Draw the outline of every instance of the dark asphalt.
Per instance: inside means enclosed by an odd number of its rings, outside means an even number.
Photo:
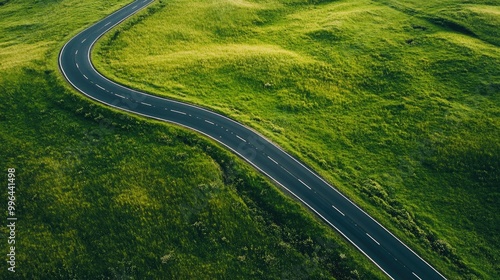
[[[64,76],[75,88],[88,97],[110,106],[141,115],[177,124],[199,132],[217,141],[244,159],[289,192],[314,212],[355,246],[391,278],[396,279],[445,279],[443,276],[366,213],[305,166],[256,132],[226,117],[198,107],[142,93],[117,84],[100,75],[94,68],[90,60],[90,52],[95,41],[113,27],[154,1],[150,0],[140,0],[130,4],[83,31],[71,39],[60,52],[59,65]]]

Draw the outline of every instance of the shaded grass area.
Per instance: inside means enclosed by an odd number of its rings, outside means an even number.
[[[500,75],[498,67],[500,60],[499,50],[492,39],[498,27],[497,18],[486,16],[499,9],[495,2],[432,2],[419,6],[419,14],[415,15],[399,7],[412,7],[417,2],[405,1],[376,3],[362,0],[324,2],[318,5],[303,1],[190,1],[178,0],[168,2],[154,15],[137,24],[129,23],[103,39],[94,53],[94,59],[100,71],[118,81],[136,88],[202,105],[224,113],[257,129],[309,164],[407,242],[448,277],[453,279],[498,278],[500,269],[497,260],[499,253],[498,225],[500,146],[499,95]],[[437,11],[450,11],[451,7],[458,11],[482,10],[481,19],[472,29],[464,19],[456,20],[456,24],[464,27],[467,32],[436,22],[443,18]]]
[[[0,147],[0,170],[16,168],[16,274],[10,273],[5,267],[0,274],[1,279],[307,279],[384,279],[383,275],[358,252],[349,246],[295,202],[241,161],[211,141],[186,130],[111,110],[88,100],[71,90],[58,72],[56,63],[61,44],[79,29],[123,5],[128,1],[86,2],[69,1],[10,1],[0,9],[0,41],[2,58],[0,68]],[[46,14],[45,20],[35,24],[34,16]],[[0,229],[2,239],[7,240],[8,228]],[[4,253],[10,245],[5,242],[0,247]]]
[[[257,279],[359,279],[383,278],[354,249],[350,248],[290,199],[284,196],[267,181],[218,146],[189,132],[109,111],[70,93],[60,85],[53,72],[27,66],[20,74],[11,75],[1,81],[5,102],[0,106],[4,113],[1,127],[3,168],[16,167],[17,185],[17,271],[13,279],[76,279],[127,278],[212,279],[216,278]],[[18,82],[29,78],[30,83]]]

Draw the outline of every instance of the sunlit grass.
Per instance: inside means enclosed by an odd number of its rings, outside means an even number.
[[[36,44],[20,44],[10,45],[8,44],[0,45],[0,70],[4,70],[11,69],[22,66],[29,62],[35,57],[40,57],[47,52],[48,48],[46,42],[41,42]]]
[[[93,102],[71,88],[58,71],[57,62],[59,50],[70,37],[86,26],[124,5],[128,1],[0,1],[0,169],[16,168],[16,218],[16,274],[11,274],[5,269],[0,275],[1,279],[288,279],[296,278],[329,279],[383,279],[382,273],[356,250],[255,171],[215,143],[187,130],[119,112]],[[283,55],[302,63],[301,55],[273,46],[256,46],[248,44],[247,49],[249,59],[267,52],[270,58]],[[219,50],[234,52],[240,48],[213,44],[211,61],[224,59],[216,54]],[[10,244],[3,242],[0,251],[8,252]],[[198,56],[195,52],[185,56],[186,61]],[[1,236],[8,236],[7,227],[1,227]],[[236,6],[249,6],[245,1],[235,1]]]
[[[194,1],[174,0],[138,24],[130,23],[104,38],[95,50],[94,59],[100,71],[122,83],[161,95],[202,105],[222,112],[257,129],[312,166],[396,233],[452,279],[473,277],[494,278],[498,277],[498,263],[493,260],[499,251],[497,203],[499,178],[497,170],[500,166],[499,75],[500,55],[496,33],[500,30],[495,5],[489,1],[466,2],[448,1],[324,1],[318,5],[311,5],[312,1],[248,1],[237,5],[233,2],[204,0]]]

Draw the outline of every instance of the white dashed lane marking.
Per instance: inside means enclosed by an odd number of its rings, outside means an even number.
[[[236,136],[237,138],[246,143],[247,141],[241,137],[237,135]],[[227,129],[226,130],[227,132]]]
[[[97,84],[96,85],[96,86],[103,90],[107,90],[105,88]]]
[[[169,110],[172,112],[184,115],[186,115],[186,113],[184,112],[173,110]]]
[[[310,190],[311,190],[313,189],[306,184],[300,179],[297,180],[300,182]]]
[[[380,245],[380,243],[367,233],[365,234],[371,239],[378,245]]]
[[[269,156],[266,157],[273,162],[278,165],[278,164],[274,159]]]
[[[333,205],[331,206],[343,216],[345,216],[345,214]]]

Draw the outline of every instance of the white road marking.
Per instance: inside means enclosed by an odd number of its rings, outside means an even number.
[[[79,70],[80,68],[78,62],[77,64],[76,62],[76,66]]]
[[[210,124],[214,125],[214,123],[210,121],[206,120],[203,120],[206,122]]]
[[[268,156],[267,157],[267,158],[274,162],[274,163],[278,165],[278,163],[272,158]]]
[[[152,106],[152,105],[148,103],[140,102],[142,104],[148,106]]]
[[[300,182],[310,190],[311,190],[313,189],[306,184],[300,179],[297,180]]]
[[[413,272],[412,273],[413,275],[420,280],[422,280],[418,275]]]
[[[109,22],[104,25],[107,26],[112,23],[110,22]]]
[[[78,54],[78,50],[76,50],[75,55],[77,55]]]
[[[103,90],[107,90],[101,86],[97,84],[95,84],[96,86]]]
[[[295,196],[313,211],[319,215],[322,218],[329,224],[334,228],[336,228],[336,227],[318,213],[315,209],[311,207],[296,195],[292,192],[287,189],[287,188],[283,186],[283,187]],[[391,278],[393,278],[388,274],[375,262],[364,252],[354,243],[346,236],[341,232],[340,232],[344,237],[352,243],[357,248],[362,252],[383,271]],[[427,264],[427,262],[421,258],[412,251],[414,254]],[[406,245],[397,239],[400,242],[405,246],[411,251]],[[429,265],[432,268],[439,274],[433,267]],[[271,178],[276,181],[274,178],[268,175]],[[257,166],[253,166],[260,170]],[[263,170],[262,172],[267,175]],[[147,2],[147,0],[144,0],[144,2]],[[61,55],[60,57],[60,62],[61,60]],[[281,185],[278,181],[277,183]],[[392,234],[390,231],[389,233],[392,235]],[[249,163],[253,165],[251,162]],[[378,223],[378,222],[374,220],[374,221]],[[363,213],[365,213],[364,210]],[[368,216],[369,217],[371,218],[372,217]],[[88,79],[87,76],[86,78]],[[357,207],[356,204],[355,206]],[[362,211],[361,208],[360,210]],[[112,104],[111,106],[113,106]],[[322,179],[321,177],[320,179]],[[64,73],[64,70],[63,71]]]
[[[88,39],[84,39],[80,42],[83,43]]]
[[[345,214],[333,205],[331,206],[343,216],[345,216]]]
[[[237,138],[246,143],[247,141],[241,137],[237,135],[236,136]],[[226,129],[226,131],[227,131],[227,130]]]
[[[367,233],[365,234],[376,243],[378,244],[376,245],[380,245],[380,243]]]
[[[182,112],[174,110],[169,110],[175,113],[186,115],[186,113],[184,112]]]
[[[114,94],[117,96],[121,98],[126,99],[124,96],[118,94]]]
[[[132,9],[136,9],[137,8],[137,4],[136,6],[132,7]]]
[[[83,73],[84,78],[88,80],[88,77],[84,74]]]

